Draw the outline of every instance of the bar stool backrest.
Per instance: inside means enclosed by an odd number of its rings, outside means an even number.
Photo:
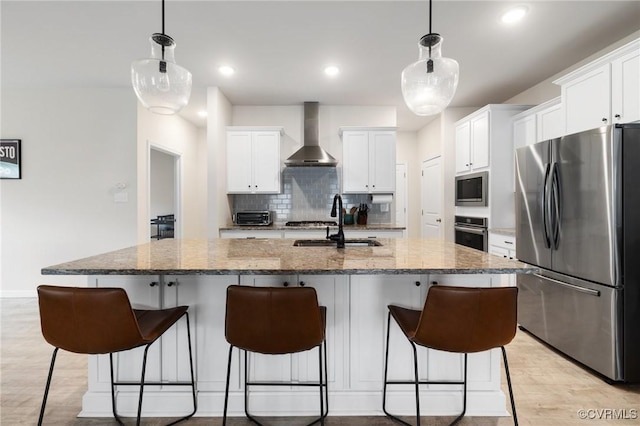
[[[324,339],[324,324],[315,289],[311,287],[282,288],[266,287],[229,286],[227,291],[225,331],[226,340],[233,346],[252,352],[267,354],[278,354],[293,353],[308,350],[321,344]]]
[[[72,352],[86,354],[104,354],[133,348],[148,343],[143,338],[126,292],[121,288],[85,288],[50,286],[38,286],[39,307],[42,333],[46,341],[56,347]]]
[[[433,286],[429,290],[416,332],[412,340],[417,344],[431,348],[452,352],[467,353],[479,352],[506,345],[515,337],[517,323],[517,287],[479,288],[440,286]]]

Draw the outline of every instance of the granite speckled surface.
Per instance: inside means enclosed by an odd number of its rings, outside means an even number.
[[[491,233],[510,236],[514,237],[516,236],[516,232],[515,228],[490,228],[489,231]]]
[[[287,226],[284,224],[279,224],[275,223],[267,226],[247,226],[231,225],[219,228],[219,230],[286,230],[290,231],[301,230],[321,230],[326,229],[326,226],[311,225],[307,226]],[[407,228],[390,224],[375,224],[359,225],[353,224],[355,225],[344,225],[344,231],[353,230],[404,230]],[[331,232],[335,232],[334,229],[337,229],[337,226],[331,226]]]
[[[339,250],[333,247],[293,247],[294,239],[226,239],[192,240],[165,239],[103,254],[43,268],[41,274],[50,275],[218,275],[251,274],[425,274],[433,273],[454,274],[501,274],[538,272],[537,268],[463,246],[438,240],[416,239],[378,239],[384,246],[376,247],[349,247]]]

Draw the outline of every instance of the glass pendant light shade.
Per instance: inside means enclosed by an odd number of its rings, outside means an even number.
[[[457,88],[459,76],[459,64],[453,59],[441,57],[442,38],[439,34],[431,33],[422,37],[419,44],[420,53],[419,60],[408,66],[403,70],[401,77],[401,87],[405,102],[412,112],[420,116],[427,116],[440,113],[449,105]]]
[[[144,107],[157,114],[169,115],[177,113],[188,104],[192,86],[192,75],[189,71],[175,63],[174,55],[175,43],[172,38],[165,34],[155,33],[150,37],[151,49],[151,58],[134,61],[131,66],[131,77],[134,90],[138,98]]]

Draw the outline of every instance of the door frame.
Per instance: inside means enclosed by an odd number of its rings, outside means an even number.
[[[405,236],[409,235],[408,205],[408,166],[407,162],[396,162],[396,174],[397,172],[397,167],[400,166],[403,168],[404,174],[403,184],[401,189],[404,194],[403,217],[404,215]],[[396,192],[398,192],[399,186],[396,178]],[[396,195],[395,200],[397,204],[399,198],[396,193]],[[397,225],[397,214],[395,218],[395,222]],[[398,207],[396,203],[396,212]]]

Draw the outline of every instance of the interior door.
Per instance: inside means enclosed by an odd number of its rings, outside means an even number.
[[[398,163],[396,166],[396,182],[395,205],[396,209],[395,216],[395,222],[397,226],[407,227],[407,176],[406,171],[407,167],[406,163]]]
[[[441,216],[442,192],[441,169],[441,158],[437,157],[432,159],[424,161],[422,165],[421,181],[422,197],[422,219],[421,234],[422,238],[429,238],[440,239],[442,234],[441,229],[442,221]]]

